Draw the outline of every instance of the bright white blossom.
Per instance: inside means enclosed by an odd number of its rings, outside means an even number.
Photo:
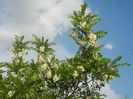
[[[22,49],[22,54],[25,55],[27,53],[25,49]]]
[[[102,77],[106,80],[108,79],[108,75],[106,74]]]
[[[82,66],[78,66],[77,68],[81,70],[83,73],[85,70],[83,66]]]
[[[42,70],[46,70],[48,66],[46,63],[42,65]]]
[[[44,52],[45,47],[43,46],[41,46],[39,50],[41,51],[39,52]]]
[[[22,52],[19,52],[18,55],[18,57],[22,57],[23,56]]]
[[[52,57],[48,56],[47,59],[47,60],[50,64]]]
[[[76,38],[78,34],[75,30],[72,35],[75,39]]]
[[[86,41],[80,41],[80,43],[83,47],[84,46],[86,45]]]
[[[96,53],[93,54],[94,59],[98,60],[99,59],[99,55]]]
[[[94,33],[90,33],[89,35],[86,36],[90,39],[88,40],[94,40],[95,41],[97,37]]]
[[[9,50],[10,52],[14,52],[16,50],[14,48],[10,48]]]
[[[15,91],[9,91],[8,94],[9,97],[12,97],[15,93]]]
[[[55,70],[56,69],[60,68],[59,67],[58,64],[54,63]]]
[[[41,79],[43,78],[43,74],[41,72],[39,75],[40,80]]]
[[[40,55],[39,57],[39,61],[44,62],[45,61],[43,57],[43,56]]]
[[[53,81],[55,82],[59,80],[61,78],[55,74],[54,78],[53,76]]]
[[[15,54],[13,54],[12,57],[13,60],[17,58],[17,55]]]
[[[107,80],[109,84],[113,79],[113,76],[109,76]]]
[[[86,22],[80,22],[80,28],[85,28],[86,26]]]
[[[47,78],[49,78],[50,80],[51,76],[51,70],[48,70],[46,73]]]
[[[38,60],[36,57],[34,60],[34,64],[35,64],[39,61]]]
[[[75,79],[78,75],[78,72],[76,71],[74,71],[73,76]]]
[[[89,40],[87,43],[88,46],[92,46],[97,47],[99,46],[97,42],[93,40]]]
[[[21,61],[18,59],[16,59],[15,62],[17,64]]]

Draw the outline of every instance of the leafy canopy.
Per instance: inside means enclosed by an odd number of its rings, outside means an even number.
[[[55,44],[48,41],[43,38],[45,37],[39,38],[35,35],[32,36],[35,38],[33,41],[24,41],[24,36],[15,36],[15,40],[12,44],[12,48],[8,50],[13,53],[11,62],[1,62],[0,67],[6,68],[6,71],[0,69],[0,99],[29,99],[33,98],[40,99],[56,99],[54,98],[61,99],[79,99],[99,98],[104,95],[100,94],[101,87],[104,87],[106,80],[109,84],[113,79],[115,77],[121,77],[118,73],[118,67],[121,66],[130,65],[127,63],[118,63],[122,57],[120,56],[113,60],[109,58],[104,58],[100,52],[103,45],[98,45],[97,40],[103,37],[108,32],[100,31],[95,31],[91,28],[94,26],[100,21],[97,14],[89,13],[85,13],[87,5],[86,3],[81,6],[81,10],[72,12],[74,14],[68,17],[72,19],[71,22],[73,26],[72,29],[72,33],[70,36],[76,43],[78,46],[78,50],[74,57],[63,60],[56,59],[54,52],[55,52],[50,46]],[[28,61],[23,58],[31,51],[35,51],[37,57]],[[3,73],[6,73],[6,76],[3,76]]]

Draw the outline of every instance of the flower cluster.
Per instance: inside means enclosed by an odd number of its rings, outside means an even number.
[[[85,70],[83,66],[79,66],[77,67],[80,71],[84,72]]]
[[[55,74],[54,78],[53,76],[53,81],[55,82],[59,80],[61,78]]]
[[[75,79],[78,75],[78,72],[75,70],[73,74],[73,76]]]
[[[98,45],[96,41],[97,37],[94,33],[91,33],[87,35],[87,37],[89,40],[88,42],[87,40],[87,45],[90,46],[98,47]]]
[[[12,52],[13,52],[12,58],[17,65],[19,63],[21,58],[25,55],[27,54],[27,52],[24,48],[20,51],[17,53],[16,53],[14,48],[10,48],[9,51]],[[24,60],[21,60],[22,63],[24,63]]]
[[[15,93],[15,91],[9,91],[8,94],[9,97],[12,97]]]
[[[39,52],[44,52],[45,47],[43,46],[41,46],[39,50],[41,51]]]
[[[87,22],[80,22],[80,28],[83,29],[85,28],[87,24],[85,23]]]
[[[72,35],[73,38],[76,38],[78,34],[78,32],[74,31]]]

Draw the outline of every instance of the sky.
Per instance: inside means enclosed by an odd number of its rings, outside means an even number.
[[[83,2],[83,0],[20,0],[22,1],[14,0],[0,0],[0,61],[9,61],[11,54],[6,49],[11,47],[11,43],[14,39],[14,34],[21,35],[25,35],[25,39],[32,39],[32,35],[33,33],[40,37],[43,36],[47,38],[56,43],[56,46],[52,46],[56,51],[56,57],[61,59],[65,59],[67,57],[73,57],[77,50],[77,46],[76,46],[74,41],[68,36],[71,32],[70,29],[71,25],[70,20],[66,17],[71,14],[73,10],[79,10],[80,6]],[[113,59],[118,56],[123,56],[121,62],[127,62],[131,64],[131,67],[123,67],[119,68],[119,72],[121,76],[120,78],[115,78],[111,84],[106,84],[105,88],[100,91],[105,93],[109,96],[105,99],[121,99],[125,96],[130,98],[128,99],[133,99],[133,93],[132,95],[133,89],[133,66],[132,68],[133,60],[132,62],[133,56],[132,36],[133,37],[132,31],[132,27],[133,19],[132,21],[133,13],[132,14],[133,6],[132,7],[133,0],[84,0],[88,5],[87,11],[99,14],[99,18],[103,19],[93,28],[96,30],[103,30],[109,32],[103,39],[99,40],[99,44],[104,44],[102,52],[104,56]]]

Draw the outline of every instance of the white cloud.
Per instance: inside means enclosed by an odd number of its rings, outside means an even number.
[[[104,47],[109,50],[112,50],[114,46],[110,43],[107,43],[107,45],[106,43]]]
[[[119,94],[115,93],[115,91],[111,89],[109,84],[106,84],[105,87],[102,88],[101,91],[102,94],[106,94],[108,96],[104,99],[122,99],[122,98]]]
[[[58,34],[62,34],[62,32],[67,32],[69,29],[71,25],[70,20],[66,17],[71,14],[72,14],[72,11],[80,9],[81,1],[82,0],[20,0],[22,1],[14,0],[0,0],[0,19],[1,17],[0,26],[0,44],[2,44],[4,42],[5,45],[0,45],[1,48],[8,48],[10,42],[14,40],[14,34],[16,34],[25,35],[26,39],[30,40],[33,33],[37,35],[38,36],[44,36],[44,37],[49,39],[52,41]],[[3,53],[2,51],[0,54],[5,53],[5,49]]]
[[[5,18],[2,17],[3,20],[1,25],[0,26],[0,35],[1,33],[0,40],[1,38],[6,40],[13,37],[16,32],[27,36],[30,37],[33,33],[40,36],[44,35],[46,37],[52,40],[53,40],[56,35],[61,33],[67,31],[71,25],[69,19],[66,17],[71,14],[73,10],[76,10],[80,8],[81,0],[40,0],[20,0],[22,1],[15,0],[9,1],[11,0],[1,0],[0,5],[2,6],[2,10],[0,10],[0,14],[3,16],[5,16]]]

